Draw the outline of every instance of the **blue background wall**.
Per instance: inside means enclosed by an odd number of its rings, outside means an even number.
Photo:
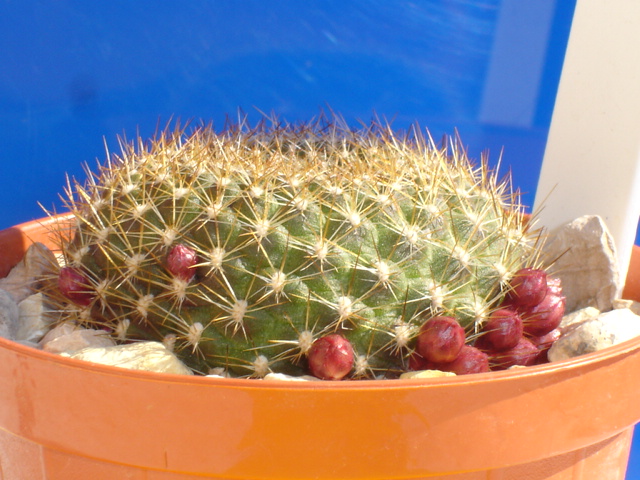
[[[70,1],[0,0],[0,228],[43,216],[38,201],[48,208],[61,206],[58,197],[65,183],[65,172],[83,178],[82,163],[105,159],[105,144],[117,151],[117,135],[148,137],[173,119],[212,121],[218,126],[241,109],[253,120],[270,111],[291,122],[316,116],[321,108],[331,108],[351,123],[371,119],[374,114],[391,119],[399,129],[418,121],[436,137],[458,131],[471,156],[478,158],[485,150],[495,165],[502,153],[502,173],[512,172],[515,185],[524,192],[523,203],[532,205],[574,6],[575,0],[328,1],[148,1],[144,0]],[[640,478],[637,450],[632,459],[628,478]]]
[[[67,172],[82,177],[81,163],[105,159],[104,142],[117,151],[117,134],[148,136],[173,118],[213,120],[217,126],[240,108],[257,120],[260,111],[273,112],[290,121],[309,119],[328,106],[350,121],[369,120],[374,113],[393,120],[398,129],[417,121],[437,138],[456,129],[475,158],[486,149],[496,163],[503,147],[504,174],[513,169],[516,185],[527,193],[523,201],[532,203],[573,9],[574,0],[400,1],[201,1],[68,1],[0,0],[0,205],[13,205],[0,211],[0,228],[43,215],[37,201],[48,207],[56,202]]]

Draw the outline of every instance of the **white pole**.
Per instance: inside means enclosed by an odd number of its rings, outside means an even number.
[[[640,0],[578,0],[573,20],[534,206],[540,224],[550,230],[583,215],[600,215],[608,226],[616,243],[621,278],[625,279],[640,213]]]

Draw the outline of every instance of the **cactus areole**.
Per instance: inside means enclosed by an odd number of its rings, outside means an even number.
[[[332,119],[299,126],[232,126],[219,133],[206,126],[187,134],[181,129],[161,133],[152,141],[125,145],[120,155],[112,157],[82,184],[75,182],[68,189],[67,206],[75,216],[74,233],[59,232],[66,269],[82,280],[81,294],[52,286],[50,291],[65,319],[109,329],[122,341],[149,339],[164,341],[192,368],[204,374],[215,368],[236,376],[261,377],[270,372],[309,374],[308,354],[316,340],[335,334],[347,339],[353,350],[353,366],[346,378],[395,377],[407,369],[422,324],[434,315],[455,317],[471,339],[510,291],[508,281],[520,268],[539,268],[539,232],[530,230],[515,193],[483,162],[475,166],[455,140],[441,147],[417,129],[400,134],[379,123],[355,131]]]

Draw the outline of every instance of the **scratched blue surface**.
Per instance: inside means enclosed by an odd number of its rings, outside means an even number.
[[[146,1],[112,0],[108,2],[0,0],[0,228],[42,216],[41,206],[62,208],[57,196],[64,186],[66,173],[83,178],[82,163],[105,159],[105,144],[117,151],[117,135],[148,137],[173,119],[213,121],[218,126],[241,109],[254,121],[264,112],[274,112],[287,121],[307,120],[328,107],[341,114],[350,123],[371,119],[374,114],[393,120],[398,129],[417,122],[437,137],[458,131],[471,156],[477,157],[487,150],[494,166],[502,154],[501,172],[511,172],[525,204],[532,205],[550,120],[575,0],[456,0],[343,2],[339,1]],[[640,478],[640,447],[634,446],[628,478]]]
[[[540,0],[515,2],[481,1],[258,2],[202,1],[181,2],[121,1],[99,2],[69,1],[0,0],[0,179],[0,204],[14,207],[0,211],[0,228],[42,215],[38,203],[60,206],[57,196],[65,182],[65,172],[82,177],[81,163],[105,158],[104,142],[117,151],[118,134],[149,136],[173,118],[213,120],[218,125],[241,109],[257,120],[261,112],[275,112],[287,121],[305,120],[317,114],[320,108],[332,108],[352,123],[376,114],[393,120],[398,129],[417,121],[437,138],[458,130],[473,157],[486,150],[495,164],[503,150],[503,173],[513,170],[514,182],[525,194],[524,203],[532,204],[573,6],[573,1]],[[504,26],[518,23],[501,17],[506,5],[531,5],[516,39],[504,38]],[[517,74],[530,68],[533,78],[517,82]]]

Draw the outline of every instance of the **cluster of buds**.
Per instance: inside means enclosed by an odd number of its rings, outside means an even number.
[[[492,314],[484,326],[483,333],[475,342],[476,346],[489,355],[493,369],[505,369],[515,365],[527,366],[546,362],[546,352],[559,336],[558,327],[564,314],[566,302],[559,279],[547,275],[545,270],[526,268],[517,272],[511,282],[511,287],[500,308]]]
[[[478,373],[493,370],[501,370],[514,366],[528,366],[547,361],[546,352],[559,336],[558,327],[565,312],[565,300],[559,279],[550,277],[541,269],[525,268],[518,271],[510,283],[509,290],[500,307],[491,314],[476,339],[470,346],[464,330],[455,318],[442,316],[430,318],[422,325],[417,341],[415,352],[411,358],[410,366],[411,370],[440,370],[461,374]]]

